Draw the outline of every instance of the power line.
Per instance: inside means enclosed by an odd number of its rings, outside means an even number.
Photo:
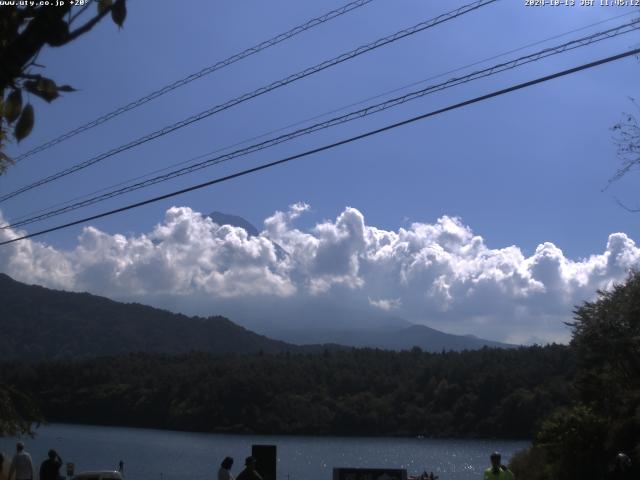
[[[268,48],[276,45],[301,33],[365,5],[374,0],[357,0],[312,19],[303,24],[260,43],[243,51],[202,69],[183,78],[166,85],[159,89],[124,106],[110,112],[96,119],[71,130],[18,156],[14,160],[19,162],[31,156],[48,149],[78,134],[98,126],[128,111],[138,107],[163,95],[205,76]]]
[[[634,55],[640,54],[640,47],[632,50],[595,61],[515,85],[417,116],[373,130],[291,156],[251,168],[189,187],[98,214],[12,239],[0,242],[0,246],[52,232],[125,211],[196,190],[227,181],[328,150],[347,144],[437,115],[535,85]]]
[[[32,189],[84,169],[105,159],[160,137],[244,102],[336,65],[383,46],[455,18],[499,0],[478,0],[472,3],[395,33],[311,67],[233,99],[139,138],[135,140],[37,181],[14,191],[0,196],[0,203]]]
[[[65,201],[57,203],[49,207],[40,209],[21,215],[14,219],[14,223],[0,228],[1,229],[14,227],[23,220],[29,220],[33,217],[42,213],[47,213],[55,208],[70,205],[83,199],[91,199],[91,196],[137,181],[182,165],[189,164],[213,154],[221,152],[289,129],[365,103],[427,82],[454,73],[465,70],[471,67],[514,53],[581,31],[637,13],[632,10],[623,14],[617,15],[531,43],[459,67],[392,89],[317,115],[247,138],[224,147],[220,147],[206,153],[149,172],[111,185],[89,193],[77,196]],[[33,221],[41,220],[39,218]]]
[[[61,208],[50,210],[45,213],[20,220],[0,228],[3,229],[19,227],[56,216],[149,186],[191,173],[201,169],[268,148],[317,131],[371,115],[419,98],[429,94],[482,78],[490,76],[561,53],[585,46],[626,33],[640,29],[640,19],[636,19],[625,24],[553,47],[549,48],[474,72],[464,76],[450,79],[445,82],[416,91],[334,118],[225,154],[161,175],[100,195],[83,200]]]
[[[453,78],[443,83],[425,88],[366,108],[270,139],[266,141],[171,172],[98,196],[87,199],[59,209],[49,211],[43,214],[17,221],[0,229],[19,227],[65,213],[168,180],[220,163],[270,147],[316,131],[370,115],[418,98],[431,93],[499,73],[553,55],[584,46],[640,28],[640,20],[634,20],[626,24],[554,47],[548,48],[541,51],[481,70],[459,78]]]

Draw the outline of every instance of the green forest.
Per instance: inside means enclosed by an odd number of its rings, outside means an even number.
[[[532,446],[514,457],[510,465],[519,480],[565,477],[574,479],[637,478],[640,461],[640,273],[634,273],[623,283],[576,308],[570,344],[438,353],[423,352],[418,348],[401,352],[366,349],[327,350],[319,354],[287,353],[219,356],[198,352],[176,355],[145,353],[87,359],[71,359],[36,363],[6,362],[0,366],[2,381],[14,391],[33,399],[45,420],[214,432],[333,435],[370,435],[452,437],[517,438],[532,439]],[[623,477],[612,470],[612,462],[620,451],[630,456],[632,465]]]
[[[62,361],[29,365],[16,363],[2,365],[6,381],[39,400],[45,418],[55,421],[154,427],[195,431],[300,434],[464,436],[530,438],[539,419],[570,399],[569,381],[574,372],[572,357],[567,347],[559,345],[508,350],[495,349],[437,354],[415,350],[401,353],[366,349],[327,352],[323,355],[259,355],[222,358],[203,353],[169,356],[157,354],[133,354],[122,357]]]

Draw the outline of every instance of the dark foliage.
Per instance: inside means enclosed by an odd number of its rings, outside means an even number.
[[[96,3],[97,11],[92,8],[94,2],[88,0],[84,2],[62,2],[58,5],[39,5],[39,2],[29,2],[34,5],[19,5],[5,5],[0,8],[0,85],[0,175],[13,161],[3,152],[6,140],[12,137],[19,141],[28,136],[34,125],[34,107],[30,104],[22,104],[23,92],[27,92],[49,103],[59,97],[60,92],[71,92],[76,89],[68,85],[57,85],[55,81],[37,72],[44,67],[36,63],[37,56],[43,47],[60,47],[69,43],[87,33],[104,17],[110,13],[113,21],[121,28],[126,16],[126,0],[100,0]],[[76,25],[81,19],[83,24]]]
[[[42,419],[40,411],[34,400],[12,386],[0,383],[0,436],[8,435],[13,436],[20,434],[33,434],[33,423],[39,423]]]
[[[623,285],[618,285],[609,291],[601,291],[596,302],[586,302],[575,310],[571,347],[576,357],[576,374],[573,384],[576,395],[572,404],[556,411],[542,423],[535,436],[534,448],[520,456],[518,462],[522,465],[535,463],[536,459],[544,458],[543,466],[547,478],[562,476],[570,479],[637,478],[640,472],[640,273],[634,271]],[[632,457],[632,467],[621,477],[614,477],[612,470],[616,456],[620,451]],[[520,478],[524,480],[537,478],[530,470],[524,469]]]
[[[300,347],[267,338],[240,327],[223,317],[193,318],[138,304],[125,304],[89,294],[63,292],[17,282],[0,273],[0,361],[13,359],[36,360],[90,356],[118,355],[140,351],[177,354],[197,350],[220,354],[241,354],[264,353],[322,351],[321,347]]]
[[[556,407],[568,403],[568,383],[573,370],[573,359],[567,346],[554,345],[507,350],[495,349],[442,353],[425,353],[417,349],[401,353],[368,349],[326,352],[322,355],[295,355],[291,354],[217,357],[202,353],[173,356],[150,354],[134,354],[122,357],[59,361],[28,365],[15,363],[0,365],[4,380],[39,400],[46,419],[53,421],[138,426],[213,432],[244,432],[298,434],[377,435],[420,435],[435,436],[529,438],[540,420]]]

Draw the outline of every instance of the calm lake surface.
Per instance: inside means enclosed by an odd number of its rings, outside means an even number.
[[[331,480],[333,467],[377,467],[406,468],[409,475],[427,470],[439,475],[441,480],[479,479],[488,465],[490,452],[500,450],[505,461],[514,453],[528,446],[528,441],[407,439],[397,438],[283,436],[208,434],[164,431],[147,429],[51,424],[40,428],[36,437],[23,439],[37,469],[51,447],[56,449],[65,462],[75,462],[76,472],[94,469],[115,469],[119,460],[124,460],[126,480],[216,480],[216,473],[222,459],[228,455],[236,459],[231,472],[236,476],[241,470],[244,458],[251,454],[251,444],[273,444],[277,446],[278,480]],[[0,438],[0,451],[12,455],[15,450],[15,438]]]

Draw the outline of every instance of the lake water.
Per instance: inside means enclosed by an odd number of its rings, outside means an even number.
[[[231,472],[236,475],[240,472],[246,456],[251,455],[251,444],[272,444],[277,446],[277,480],[332,480],[332,467],[371,467],[406,468],[409,475],[431,470],[443,480],[479,479],[488,465],[490,453],[495,450],[501,451],[505,462],[517,451],[529,446],[525,441],[395,438],[286,436],[207,434],[128,428],[51,424],[40,428],[36,437],[23,439],[37,469],[51,447],[56,449],[65,462],[75,462],[76,472],[94,469],[115,469],[119,460],[123,460],[126,480],[215,480],[220,461],[226,456],[231,456],[236,460]],[[16,438],[0,438],[0,451],[12,455],[15,449]]]

